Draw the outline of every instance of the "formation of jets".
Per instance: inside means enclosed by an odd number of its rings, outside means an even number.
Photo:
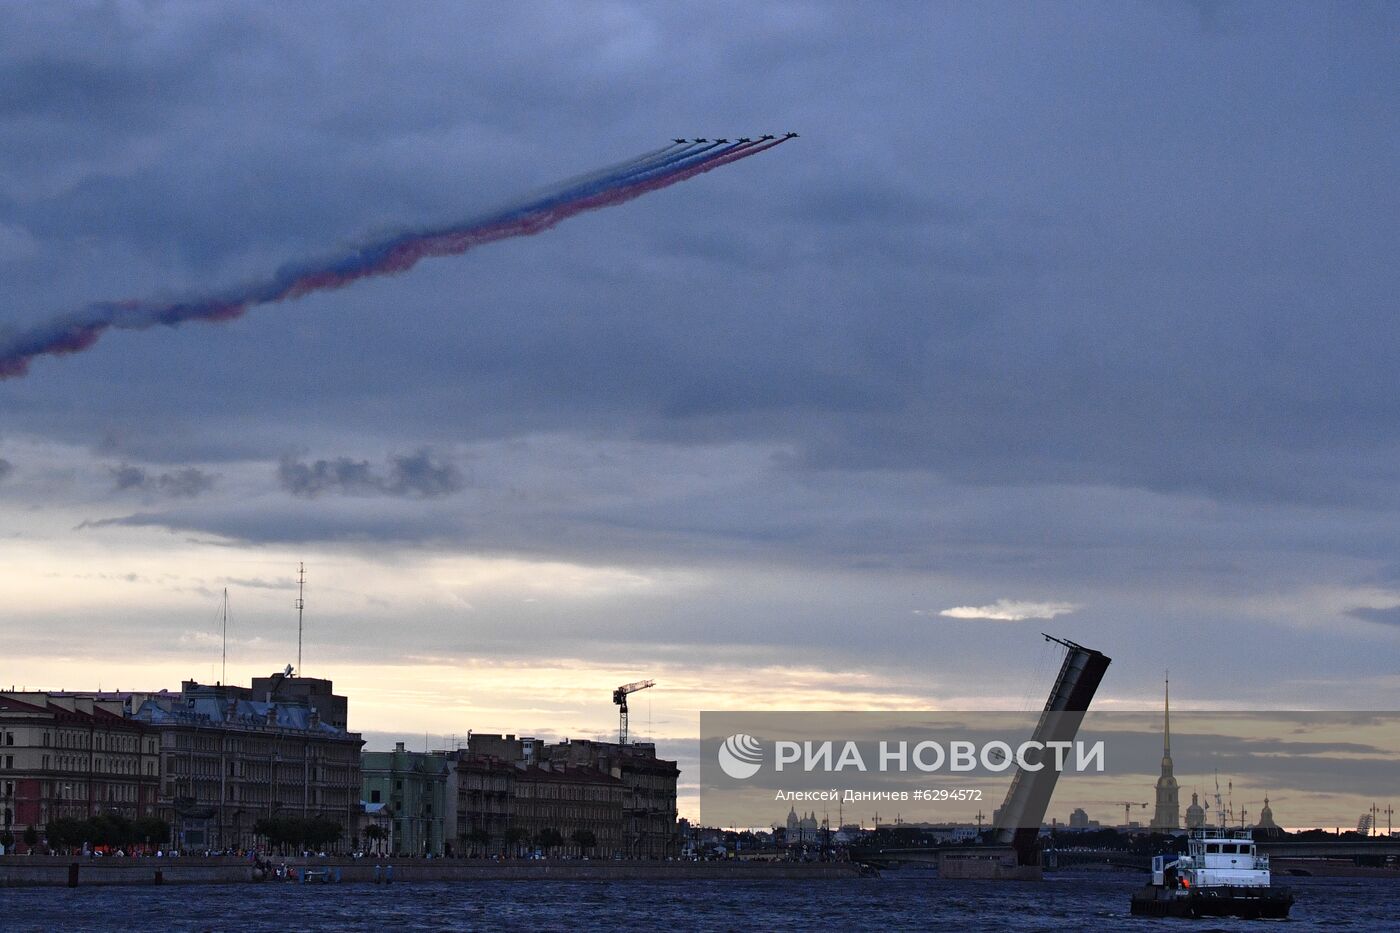
[[[684,138],[674,138],[673,142],[677,144],[684,144],[691,143],[698,144],[711,142],[706,138],[694,138],[688,140]],[[760,141],[772,140],[776,138],[774,134],[765,134],[759,137]],[[714,144],[727,144],[731,141],[726,138],[718,138],[714,140]],[[797,138],[800,135],[792,131],[784,134],[785,139]],[[753,141],[751,137],[739,137],[737,143],[749,143]]]

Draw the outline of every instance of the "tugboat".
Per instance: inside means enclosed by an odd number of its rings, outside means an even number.
[[[1289,889],[1272,887],[1268,856],[1258,854],[1251,833],[1243,830],[1207,830],[1194,830],[1188,840],[1188,852],[1185,856],[1167,855],[1154,856],[1152,882],[1132,895],[1131,910],[1132,915],[1184,917],[1286,918],[1295,898]]]

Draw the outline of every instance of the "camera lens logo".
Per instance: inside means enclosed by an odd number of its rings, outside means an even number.
[[[718,763],[725,774],[732,778],[741,780],[752,777],[761,768],[763,759],[762,746],[758,740],[747,734],[733,734],[724,741],[717,753]]]

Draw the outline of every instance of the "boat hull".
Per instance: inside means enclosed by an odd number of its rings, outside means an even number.
[[[1132,915],[1167,917],[1235,917],[1247,919],[1269,918],[1274,919],[1287,917],[1294,900],[1292,892],[1286,888],[1237,887],[1223,886],[1178,893],[1163,887],[1149,885],[1132,895],[1131,910]]]

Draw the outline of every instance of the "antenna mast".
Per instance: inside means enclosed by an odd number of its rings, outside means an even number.
[[[298,677],[302,676],[302,651],[303,629],[304,593],[305,571],[303,562],[299,562],[298,583],[298,596],[295,604],[298,614],[298,648],[296,673]]]
[[[221,684],[227,684],[226,664],[227,662],[227,635],[228,613],[228,591],[226,586],[223,591],[222,636],[222,651]]]

